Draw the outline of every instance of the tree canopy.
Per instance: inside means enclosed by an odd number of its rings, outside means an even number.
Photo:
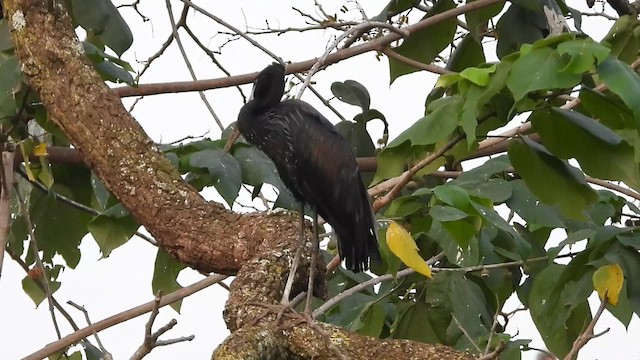
[[[178,312],[183,298],[234,275],[223,317],[231,335],[221,344],[211,344],[212,358],[329,358],[520,359],[533,348],[507,325],[517,311],[529,312],[550,356],[572,360],[592,338],[608,335],[595,326],[605,310],[626,327],[640,314],[640,236],[637,231],[640,195],[640,24],[637,5],[625,1],[585,2],[594,12],[583,13],[564,0],[390,1],[373,14],[366,4],[347,0],[335,11],[316,1],[313,14],[292,6],[292,11],[307,24],[298,28],[281,20],[240,29],[201,5],[187,0],[165,2],[170,22],[166,43],[151,58],[137,65],[123,59],[137,39],[121,12],[136,11],[140,21],[147,21],[140,1],[117,7],[109,0],[5,0],[0,28],[0,105],[2,137],[0,219],[1,262],[14,261],[26,270],[22,286],[36,305],[48,304],[59,340],[32,352],[27,358],[103,359],[109,350],[89,336],[136,316],[151,312],[145,341],[131,357],[139,360],[161,345],[170,324],[153,334],[151,328],[159,308],[169,304]],[[202,92],[237,87],[237,95],[248,100],[241,85],[251,83],[259,69],[243,74],[229,72],[224,65],[225,45],[240,41],[287,65],[288,97],[317,96],[323,111],[341,120],[335,126],[351,144],[380,222],[379,245],[383,261],[373,264],[371,272],[355,274],[340,267],[332,232],[326,228],[313,322],[269,306],[279,303],[298,241],[297,206],[275,171],[274,165],[260,150],[240,141],[227,153],[222,149],[233,124],[218,117]],[[149,303],[84,327],[77,325],[56,296],[62,271],[75,268],[81,259],[80,242],[90,234],[104,257],[136,236],[158,247]],[[378,108],[366,85],[349,78],[332,79],[328,93],[317,91],[313,76],[347,60],[357,62],[360,54],[374,55],[387,64],[390,83],[432,72],[439,77],[406,102],[424,101],[424,114],[396,136],[389,136],[398,120]],[[122,98],[198,91],[219,129],[218,133],[171,143],[155,143],[123,105]],[[177,45],[190,69],[189,59],[203,56],[227,76],[205,80],[192,79],[173,83],[145,83],[144,73],[171,47]],[[331,35],[331,42],[315,58],[285,59],[261,46],[260,37],[297,33],[301,38],[317,30]],[[190,24],[196,20],[214,24],[226,42],[212,50]],[[585,16],[597,16],[610,28],[604,39],[591,38],[581,22]],[[296,295],[306,289],[309,250],[306,246],[294,288]],[[176,278],[186,266],[209,276],[184,288]],[[246,211],[243,198],[264,204],[258,210],[283,209],[291,211]],[[195,55],[184,52],[183,38],[195,43],[202,53]],[[66,335],[57,330],[59,321],[69,321],[75,331]],[[207,201],[200,192],[214,189],[221,202]],[[342,103],[358,109],[352,118],[341,114]],[[601,302],[593,311],[587,299],[595,292]],[[508,299],[520,301],[515,311],[504,307]],[[183,6],[176,17],[171,4]],[[383,135],[369,130],[378,125]]]

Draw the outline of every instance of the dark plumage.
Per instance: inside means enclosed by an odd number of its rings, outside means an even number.
[[[280,64],[272,64],[259,73],[254,86],[253,98],[240,111],[237,123],[238,129],[248,142],[258,147],[274,162],[282,180],[297,200],[315,209],[333,228],[337,236],[340,255],[346,262],[346,267],[355,272],[368,270],[370,258],[379,258],[375,221],[367,193],[350,146],[327,119],[307,103],[299,100],[289,100],[281,101],[284,91],[284,67]]]

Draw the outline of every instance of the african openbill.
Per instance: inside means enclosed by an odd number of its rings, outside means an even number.
[[[274,163],[283,182],[299,202],[307,205],[331,225],[337,237],[340,256],[346,262],[346,268],[356,272],[367,270],[371,259],[380,257],[377,246],[376,223],[367,193],[350,146],[327,119],[309,104],[303,101],[292,99],[281,101],[285,85],[285,67],[275,62],[260,72],[254,84],[253,98],[242,107],[238,115],[237,128],[247,141],[262,150]],[[317,250],[317,239],[312,252],[312,264]],[[229,139],[229,147],[238,135]],[[314,224],[317,230],[317,220]]]

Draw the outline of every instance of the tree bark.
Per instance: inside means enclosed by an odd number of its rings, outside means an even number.
[[[123,106],[120,100],[106,85],[84,55],[83,48],[75,34],[65,9],[55,5],[50,8],[48,0],[5,1],[5,9],[17,55],[31,86],[39,95],[51,119],[63,130],[80,154],[83,160],[130,212],[155,238],[160,246],[178,260],[199,271],[234,275],[246,261],[275,244],[295,244],[298,236],[298,224],[295,218],[287,214],[262,214],[240,215],[225,209],[222,205],[204,200],[196,190],[184,182],[177,171]]]
[[[319,323],[278,328],[272,324],[273,314],[262,317],[261,304],[276,304],[282,292],[298,237],[298,218],[289,214],[237,214],[216,203],[206,201],[186,182],[125,109],[120,100],[106,85],[87,60],[64,7],[58,1],[36,0],[5,0],[5,17],[8,21],[17,56],[32,88],[37,92],[51,119],[63,130],[80,154],[83,160],[128,210],[155,238],[158,244],[178,260],[197,270],[238,275],[232,286],[225,312],[225,320],[233,333],[213,355],[217,358],[264,358],[264,354],[284,354],[293,358],[333,359],[336,350],[354,359],[384,358],[449,359],[468,359],[469,355],[441,345],[431,345],[402,340],[384,341],[348,332],[333,326]],[[324,273],[320,271],[318,295],[323,293]],[[304,261],[300,273],[304,274],[308,264]]]

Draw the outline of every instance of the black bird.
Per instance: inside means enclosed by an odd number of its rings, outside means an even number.
[[[247,141],[262,150],[274,163],[283,182],[298,201],[309,206],[331,225],[338,239],[338,247],[341,259],[345,260],[346,268],[356,272],[367,270],[371,259],[379,259],[375,220],[367,193],[350,146],[326,118],[306,102],[292,99],[281,101],[285,85],[285,67],[275,62],[260,72],[254,84],[253,98],[240,109],[237,124],[237,128]],[[233,142],[235,138],[229,140],[228,146]]]

